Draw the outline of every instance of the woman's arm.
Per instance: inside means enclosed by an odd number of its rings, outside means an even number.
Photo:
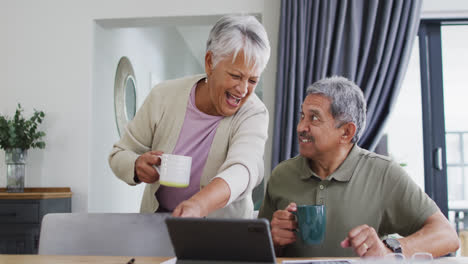
[[[143,104],[137,112],[134,118],[127,126],[124,133],[119,141],[115,143],[108,159],[111,169],[118,178],[130,185],[135,185],[136,183],[134,179],[135,173],[135,163],[139,156],[150,151],[151,151],[151,144],[154,132],[153,115],[158,113],[156,106],[158,107],[157,96],[154,96],[155,90],[153,90],[148,96]]]
[[[237,113],[239,114],[233,122],[232,131],[232,135],[224,135],[231,138],[226,160],[219,169],[217,175],[212,179],[210,183],[203,188],[194,196],[178,205],[172,214],[175,216],[182,216],[201,217],[206,216],[211,213],[228,205],[232,202],[247,195],[251,195],[253,188],[259,184],[263,177],[263,161],[264,147],[267,137],[268,113],[265,107],[251,107],[253,108]]]
[[[230,195],[230,189],[228,185],[224,180],[219,178],[216,178],[212,181],[201,190],[189,199],[179,204],[174,210],[172,215],[180,217],[202,217],[207,216],[211,212],[224,207],[227,203],[229,199]]]

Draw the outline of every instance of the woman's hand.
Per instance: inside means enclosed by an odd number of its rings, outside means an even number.
[[[161,161],[160,156],[164,153],[161,151],[150,151],[143,154],[136,159],[135,164],[135,174],[138,179],[142,182],[149,183],[153,183],[159,180],[159,174],[153,166],[154,165],[160,165]]]
[[[224,207],[228,201],[230,197],[230,189],[227,183],[223,179],[219,178],[215,178],[207,185],[189,199],[180,203],[174,210],[172,216],[179,217],[204,217],[216,210]]]
[[[198,201],[194,201],[189,199],[184,201],[177,206],[174,210],[172,214],[172,216],[177,217],[202,217],[208,215],[204,211],[201,205]]]

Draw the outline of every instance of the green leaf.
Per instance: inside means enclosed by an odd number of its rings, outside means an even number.
[[[38,125],[41,124],[45,116],[45,112],[34,109],[33,115],[28,119],[23,116],[23,109],[19,103],[18,104],[14,115],[12,119],[7,116],[0,115],[0,148],[6,149],[7,148],[20,148],[24,149],[35,148],[45,148],[45,142],[41,139],[47,134],[42,131],[38,131]]]

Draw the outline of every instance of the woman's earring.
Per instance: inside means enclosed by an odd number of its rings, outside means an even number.
[[[208,77],[205,78],[205,83],[208,83]]]

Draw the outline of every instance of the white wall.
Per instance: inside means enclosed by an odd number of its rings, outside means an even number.
[[[1,88],[0,111],[13,113],[17,102],[21,102],[29,112],[34,108],[46,111],[45,123],[42,127],[47,133],[45,150],[31,151],[27,168],[26,186],[71,186],[73,193],[72,206],[75,211],[87,211],[88,182],[90,153],[89,145],[90,141],[91,94],[92,20],[75,6],[64,6],[64,1],[2,1],[1,6],[5,10],[6,28],[0,35],[5,46],[0,52],[1,64],[6,63],[7,70],[0,73],[0,77],[3,81]],[[0,178],[5,186],[5,168],[0,168]],[[3,151],[0,160],[4,160]]]
[[[422,118],[421,87],[419,56],[419,48],[418,39],[416,39],[413,48],[406,74],[402,86],[395,104],[388,120],[384,131],[388,136],[388,148],[389,154],[394,160],[400,164],[405,164],[404,168],[413,180],[418,184],[420,188],[424,190],[424,166]]]
[[[74,194],[72,200],[72,208],[73,212],[88,211],[88,193],[94,201],[96,193],[105,190],[95,190],[91,185],[96,174],[107,169],[107,162],[94,166],[92,160],[95,155],[109,151],[108,142],[93,142],[94,124],[93,96],[100,92],[93,86],[94,76],[100,71],[93,68],[95,19],[168,17],[177,16],[200,16],[221,15],[231,13],[249,13],[261,15],[272,43],[272,57],[264,75],[264,100],[273,118],[275,70],[276,72],[276,46],[279,17],[279,0],[241,0],[233,1],[201,0],[197,1],[185,0],[166,1],[162,0],[147,1],[143,0],[105,0],[97,1],[89,0],[73,1],[51,0],[0,0],[0,68],[0,79],[4,81],[0,87],[0,112],[12,114],[18,101],[31,113],[33,107],[47,112],[45,122],[42,127],[47,133],[45,150],[34,150],[30,152],[27,170],[26,186],[70,186]],[[4,162],[0,162],[0,186],[6,186]],[[270,171],[270,147],[267,147],[266,160],[266,172]],[[98,151],[94,151],[94,145],[102,144]],[[4,153],[0,150],[0,161],[4,161]],[[103,102],[103,107],[109,107],[109,102]],[[101,122],[114,122],[107,119]],[[95,101],[96,105],[100,105],[100,101]],[[114,186],[106,185],[110,189]]]
[[[464,0],[423,0],[422,13],[422,18],[461,18],[459,17],[468,18],[468,1]]]
[[[94,74],[92,108],[92,133],[91,170],[89,182],[88,212],[138,212],[144,184],[135,187],[131,187],[116,178],[108,166],[107,159],[113,144],[119,139],[114,114],[114,81],[117,64],[122,56],[128,57],[134,68],[137,85],[137,109],[141,105],[150,89],[150,74],[156,76],[160,81],[180,77],[191,74],[204,72],[186,45],[182,37],[174,27],[107,29],[97,24],[95,29],[94,48]]]

